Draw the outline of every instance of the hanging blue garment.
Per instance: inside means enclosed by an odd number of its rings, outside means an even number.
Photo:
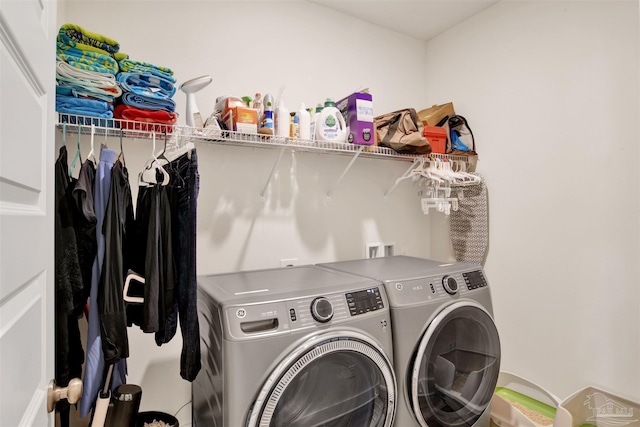
[[[105,250],[105,237],[103,233],[103,226],[110,189],[111,172],[116,156],[116,151],[104,148],[100,152],[100,160],[97,167],[94,185],[94,207],[96,219],[97,254],[93,264],[90,295],[89,300],[89,308],[86,358],[82,397],[80,401],[80,417],[87,417],[95,404],[99,392],[104,385],[103,380],[105,369],[105,365],[100,332],[100,316],[97,301],[99,290],[99,285]],[[112,390],[125,382],[126,366],[125,359],[115,365],[112,378]]]

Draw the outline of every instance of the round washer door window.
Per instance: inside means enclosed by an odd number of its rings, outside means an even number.
[[[414,414],[421,426],[438,427],[471,426],[477,421],[490,404],[498,378],[500,361],[500,345],[498,333],[492,318],[486,310],[476,302],[455,302],[442,310],[428,326],[418,347],[412,367],[409,383],[411,387],[409,394]]]
[[[392,366],[380,348],[366,336],[353,332],[332,332],[313,338],[287,357],[274,371],[263,387],[249,415],[247,427],[308,427],[312,426],[335,427],[390,427],[395,413],[396,384]]]

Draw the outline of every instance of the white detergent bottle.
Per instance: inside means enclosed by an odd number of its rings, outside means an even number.
[[[301,103],[300,109],[297,111],[296,115],[298,116],[299,134],[299,138],[306,141],[311,140],[311,118],[309,112],[306,108],[304,103]]]
[[[290,135],[290,115],[288,109],[286,108],[282,99],[281,98],[278,102],[275,112],[275,117],[274,121],[275,127],[275,136],[288,138]]]
[[[335,106],[335,104],[332,100],[327,99],[322,110],[316,117],[315,130],[315,137],[316,141],[346,143],[346,124],[344,118],[340,112]]]

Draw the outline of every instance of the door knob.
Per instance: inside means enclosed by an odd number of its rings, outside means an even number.
[[[63,399],[67,399],[70,404],[74,404],[78,402],[82,394],[82,381],[78,378],[74,378],[69,381],[68,387],[60,387],[56,385],[55,380],[51,380],[47,392],[47,408],[48,412],[52,412],[54,409],[57,402]]]

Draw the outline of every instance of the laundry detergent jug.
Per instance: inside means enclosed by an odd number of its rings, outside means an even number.
[[[315,122],[313,126],[314,130],[314,137],[316,141],[346,143],[346,123],[343,116],[335,106],[335,103],[329,99],[327,99],[321,112],[318,113],[314,118]]]

